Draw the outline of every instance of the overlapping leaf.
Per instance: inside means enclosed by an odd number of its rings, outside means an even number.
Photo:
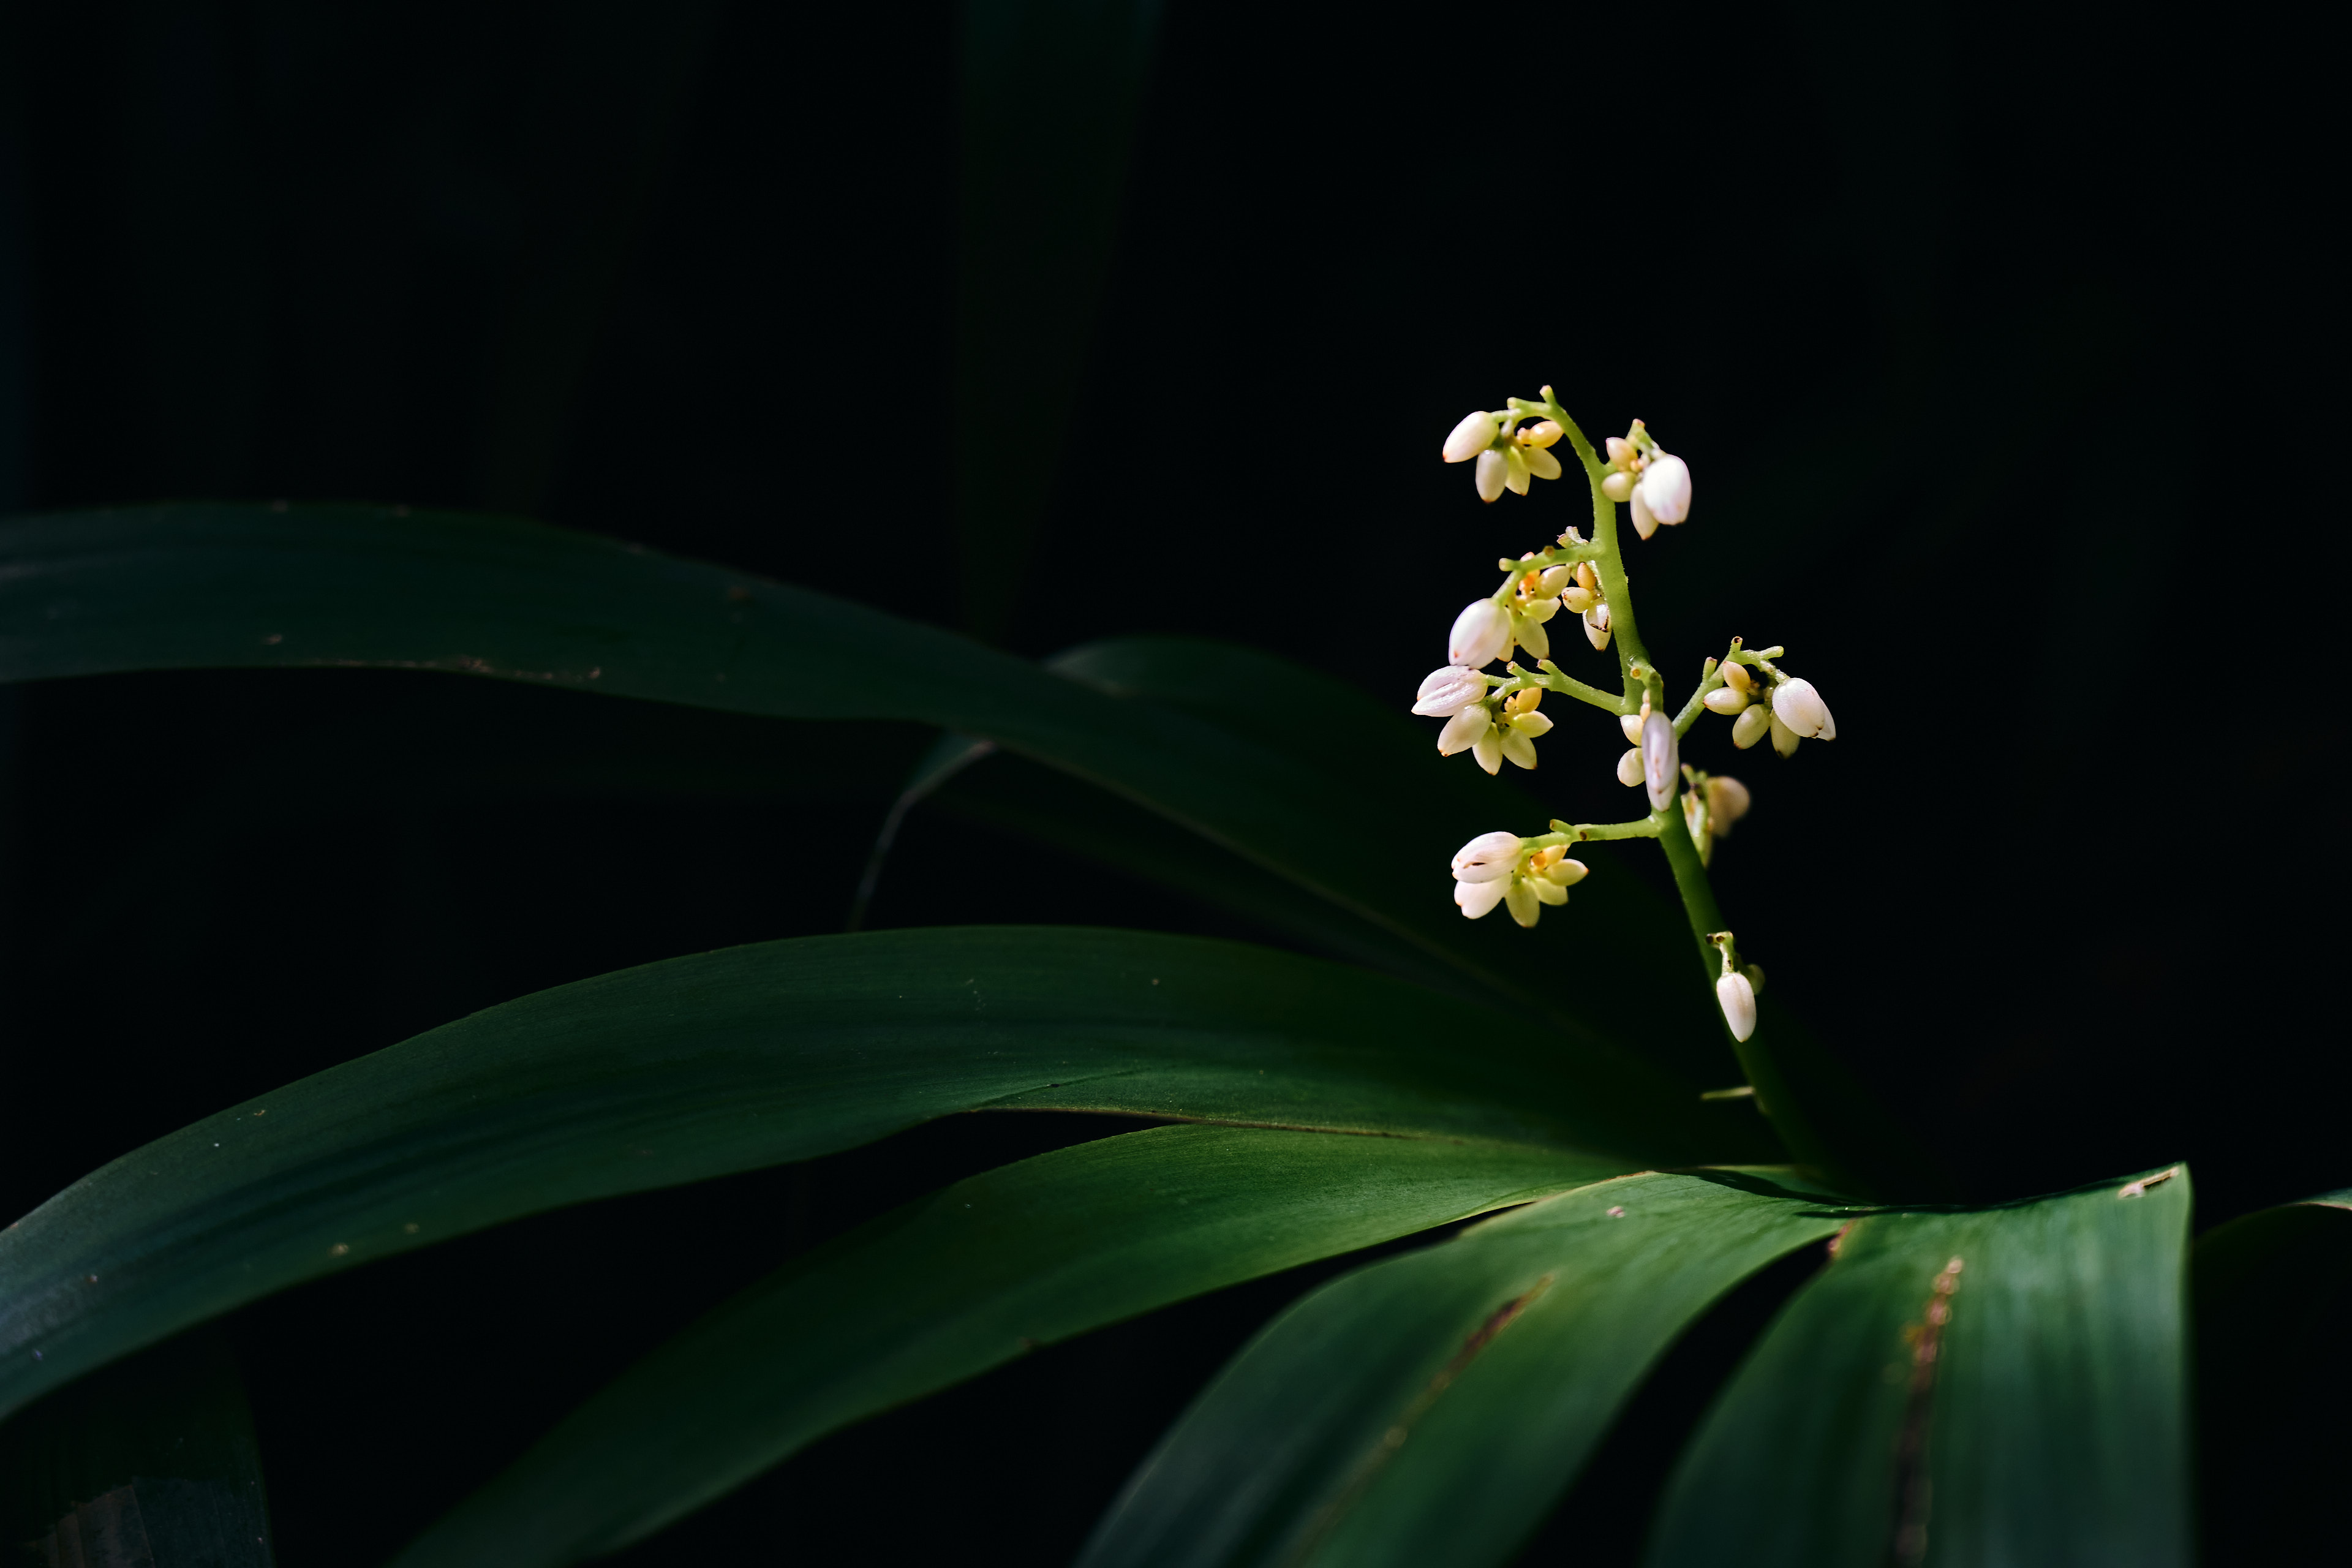
[[[1654,1567],[1866,1568],[1931,1562],[1944,1568],[2016,1563],[2159,1568],[2189,1561],[2182,1268],[2190,1206],[2188,1173],[2180,1168],[2048,1198],[1976,1211],[1891,1212],[1859,1220],[1842,1238],[1833,1260],[1776,1319],[1700,1428],[1670,1482],[1648,1561]]]
[[[1108,931],[986,928],[787,941],[667,962],[551,990],[480,1013],[194,1124],[88,1176],[0,1234],[0,1413],[109,1358],[283,1286],[545,1208],[827,1152],[940,1115],[991,1106],[1118,1111],[1171,1118],[1496,1142],[1606,1153],[1627,1166],[1722,1154],[1725,1136],[1671,1083],[1566,1037],[1533,1037],[1507,1018],[1381,977],[1234,944]]]
[[[1822,1201],[1754,1182],[1650,1173],[1607,1182],[1487,1221],[1447,1243],[1359,1270],[1308,1296],[1273,1323],[1223,1371],[1139,1470],[1080,1559],[1082,1568],[1268,1564],[1475,1564],[1505,1562],[1567,1483],[1657,1356],[1709,1302],[1772,1258],[1837,1230],[1843,1219]]]
[[[1194,1293],[1588,1182],[1615,1168],[1590,1155],[1509,1145],[1174,1126],[1102,1140],[1009,1166],[946,1189],[794,1262],[672,1341],[597,1394],[499,1480],[427,1533],[398,1560],[403,1568],[541,1568],[616,1549],[733,1487],[831,1428],[929,1393],[1041,1345]]]

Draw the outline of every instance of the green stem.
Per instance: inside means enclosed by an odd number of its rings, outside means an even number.
[[[1755,1092],[1757,1107],[1771,1123],[1796,1163],[1834,1178],[1843,1167],[1811,1122],[1764,1044],[1761,1023],[1745,1043],[1732,1038],[1727,1025],[1724,1033]],[[1722,962],[1718,952],[1708,939],[1710,933],[1726,928],[1696,847],[1689,837],[1677,805],[1653,816],[1660,824],[1657,837],[1668,861],[1689,922],[1711,1005]]]

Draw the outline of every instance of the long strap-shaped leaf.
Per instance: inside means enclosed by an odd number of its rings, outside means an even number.
[[[1691,1176],[1648,1173],[1601,1184],[1481,1224],[1451,1242],[1357,1271],[1311,1294],[1274,1322],[1222,1373],[1136,1474],[1081,1557],[1082,1568],[1294,1564],[1476,1566],[1504,1561],[1548,1510],[1656,1357],[1710,1301],[1774,1258],[1838,1229],[1843,1217],[1811,1198]]]
[[[1709,1131],[1688,1098],[1659,1079],[1517,1027],[1512,1019],[1370,974],[1234,944],[1108,931],[986,928],[794,940],[667,962],[559,988],[490,1009],[211,1117],[113,1162],[0,1233],[0,1415],[80,1371],[282,1286],[552,1206],[826,1153],[940,1115],[992,1106],[1072,1109],[1609,1152],[1619,1166],[1706,1157]]]
[[[1447,901],[1444,858],[1480,824],[1397,817],[1301,762],[1161,704],[1126,701],[945,631],[819,594],[602,539],[514,520],[369,508],[188,505],[28,518],[0,528],[0,681],[152,668],[364,666],[443,670],[787,718],[891,718],[929,723],[991,739],[1150,806],[1507,992],[1515,984]],[[1280,691],[1235,692],[1236,704],[1280,702]],[[1400,901],[1400,890],[1419,885],[1426,897]]]
[[[919,1396],[1043,1344],[1192,1294],[1590,1181],[1612,1168],[1592,1157],[1517,1147],[1199,1127],[1158,1129],[1079,1145],[961,1183],[848,1236],[747,1291],[623,1375],[544,1438],[516,1466],[398,1558],[401,1568],[541,1568],[616,1549],[729,1489],[833,1427]]]
[[[1832,1263],[1784,1308],[1711,1412],[1671,1479],[1648,1561],[1656,1568],[1871,1568],[1933,1563],[1939,1568],[2168,1568],[2189,1562],[2183,1329],[2183,1262],[2191,1201],[2185,1167],[1985,1211],[1886,1214],[1861,1220],[1843,1237]]]

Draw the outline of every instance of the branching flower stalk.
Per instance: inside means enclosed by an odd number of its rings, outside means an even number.
[[[1706,658],[1698,682],[1678,707],[1670,701],[1664,675],[1642,641],[1621,545],[1618,507],[1627,506],[1640,539],[1688,519],[1693,491],[1689,465],[1660,447],[1641,421],[1597,452],[1547,386],[1538,400],[1510,398],[1505,410],[1474,412],[1456,426],[1441,448],[1447,463],[1472,462],[1478,494],[1489,502],[1567,473],[1552,449],[1564,441],[1581,465],[1592,502],[1590,538],[1571,525],[1549,548],[1497,562],[1502,584],[1462,611],[1449,633],[1447,664],[1423,681],[1412,711],[1445,720],[1437,745],[1444,756],[1468,751],[1490,775],[1506,761],[1527,770],[1537,767],[1536,742],[1555,727],[1541,705],[1548,693],[1603,710],[1614,717],[1628,745],[1614,775],[1622,785],[1644,790],[1646,816],[1609,823],[1551,821],[1549,832],[1526,837],[1501,830],[1474,837],[1454,858],[1454,901],[1468,919],[1505,907],[1520,926],[1533,927],[1545,906],[1561,906],[1589,869],[1568,852],[1585,840],[1655,839],[1665,855],[1694,935],[1705,976],[1756,1102],[1800,1163],[1829,1171],[1836,1166],[1756,1029],[1762,969],[1741,960],[1706,877],[1715,845],[1750,807],[1750,791],[1739,781],[1683,765],[1679,742],[1705,712],[1731,720],[1733,745],[1746,751],[1769,737],[1777,754],[1790,757],[1804,739],[1834,740],[1835,723],[1816,688],[1782,669],[1783,647],[1748,648],[1733,637],[1722,657]],[[1550,632],[1563,612],[1575,616],[1592,650],[1617,649],[1617,689],[1576,679],[1554,662]],[[1533,668],[1512,661],[1523,649]]]

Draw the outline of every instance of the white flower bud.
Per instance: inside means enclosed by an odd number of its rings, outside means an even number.
[[[1529,492],[1531,475],[1525,450],[1515,443],[1504,447],[1500,450],[1506,465],[1506,485],[1513,493],[1524,496]]]
[[[1467,605],[1458,616],[1448,636],[1448,664],[1475,669],[1498,658],[1511,642],[1510,611],[1490,600],[1483,599]]]
[[[1775,716],[1800,738],[1834,740],[1835,727],[1829,710],[1812,684],[1800,678],[1779,684],[1770,696]]]
[[[1642,742],[1643,727],[1648,715],[1646,710],[1638,713],[1620,715],[1619,722],[1627,744],[1639,748]]]
[[[1531,447],[1547,448],[1558,442],[1564,435],[1564,427],[1555,421],[1546,418],[1520,432],[1518,437],[1522,443]]]
[[[1455,902],[1466,918],[1478,919],[1490,912],[1504,898],[1509,884],[1509,878],[1482,882],[1457,882],[1454,897]]]
[[[1658,522],[1646,505],[1643,492],[1637,487],[1632,493],[1632,516],[1638,536],[1644,540],[1651,538],[1658,528]]]
[[[1515,729],[1499,731],[1499,744],[1502,756],[1522,769],[1532,771],[1537,767],[1538,762],[1532,740],[1528,735]]]
[[[1484,704],[1473,703],[1456,711],[1443,729],[1437,743],[1441,755],[1450,756],[1473,746],[1486,731],[1491,721],[1489,711]]]
[[[1635,748],[1622,754],[1616,769],[1616,775],[1620,783],[1629,788],[1644,783],[1644,768],[1643,753],[1639,748]]]
[[[1525,619],[1539,625],[1548,623],[1558,613],[1560,603],[1558,598],[1535,597],[1528,601],[1524,609],[1518,612]]]
[[[1591,591],[1580,586],[1564,589],[1557,602],[1574,614],[1581,616],[1591,610],[1598,602]]]
[[[1707,806],[1714,822],[1714,831],[1719,836],[1727,834],[1731,824],[1747,815],[1751,805],[1750,791],[1739,781],[1727,775],[1714,775],[1707,781],[1706,791]]]
[[[1748,706],[1748,700],[1743,692],[1729,686],[1725,686],[1709,692],[1702,700],[1706,708],[1717,714],[1734,717]]]
[[[1793,755],[1801,743],[1801,738],[1786,724],[1778,711],[1774,710],[1770,715],[1769,727],[1773,747],[1776,752],[1784,758]]]
[[[1544,868],[1540,873],[1541,878],[1564,889],[1582,880],[1589,873],[1589,868],[1584,863],[1570,858],[1561,858]]]
[[[1475,489],[1482,500],[1491,502],[1499,498],[1506,487],[1509,472],[1507,460],[1500,450],[1490,448],[1477,454],[1475,473]]]
[[[1755,993],[1746,974],[1735,973],[1721,976],[1715,984],[1718,1001],[1728,1028],[1736,1040],[1745,1042],[1753,1034],[1757,1022]]]
[[[1412,712],[1423,716],[1448,716],[1468,704],[1480,700],[1486,692],[1486,684],[1475,670],[1461,666],[1450,665],[1433,672],[1421,683]]]
[[[1514,616],[1511,625],[1515,642],[1537,658],[1548,658],[1550,651],[1548,633],[1541,620],[1523,615]]]
[[[1496,419],[1493,414],[1482,411],[1465,416],[1448,436],[1442,447],[1442,458],[1449,464],[1470,460],[1491,447],[1497,432]]]
[[[1561,465],[1555,455],[1539,446],[1525,445],[1521,448],[1528,469],[1537,478],[1547,479],[1558,479],[1562,474]]]
[[[1746,667],[1735,661],[1725,664],[1720,669],[1726,684],[1745,695],[1751,695],[1755,683]]]
[[[1606,650],[1612,637],[1608,605],[1601,603],[1584,614],[1583,620],[1589,642],[1597,650]]]
[[[1521,839],[1516,835],[1498,830],[1481,835],[1467,842],[1452,859],[1452,873],[1458,882],[1487,882],[1509,876],[1517,867],[1523,847]]]
[[[1678,744],[1672,722],[1663,712],[1653,712],[1645,722],[1642,738],[1641,752],[1649,801],[1653,811],[1661,811],[1673,800],[1679,772]]]
[[[1739,714],[1733,724],[1732,739],[1736,747],[1742,750],[1751,748],[1768,733],[1771,721],[1770,709],[1760,706],[1750,706]]]
[[[1608,499],[1615,502],[1622,502],[1629,499],[1633,493],[1634,479],[1632,474],[1614,470],[1604,477],[1601,483],[1601,489]]]
[[[1513,715],[1508,721],[1512,728],[1532,738],[1538,738],[1549,732],[1553,727],[1553,720],[1539,711],[1527,710]]]
[[[1540,598],[1556,599],[1575,582],[1575,574],[1570,565],[1559,564],[1547,569],[1539,575],[1535,595]]]
[[[1538,920],[1541,906],[1532,886],[1526,879],[1515,878],[1509,881],[1505,896],[1505,902],[1513,920],[1523,928],[1532,929]]]
[[[1553,907],[1565,906],[1570,900],[1570,895],[1565,888],[1553,881],[1541,878],[1527,879],[1526,885],[1540,903]]]
[[[1662,452],[1654,457],[1636,487],[1636,505],[1645,505],[1656,524],[1671,526],[1683,522],[1688,515],[1692,496],[1692,482],[1689,468],[1682,458]]]
[[[1490,729],[1479,736],[1471,748],[1474,759],[1481,768],[1491,775],[1498,774],[1503,754],[1503,737],[1507,732],[1497,729]]]

